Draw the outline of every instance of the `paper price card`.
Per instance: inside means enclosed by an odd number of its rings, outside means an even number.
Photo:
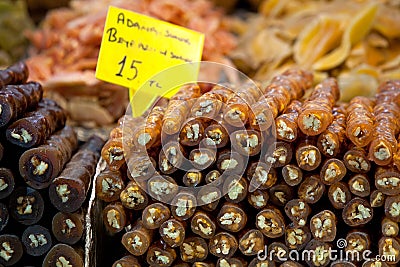
[[[160,96],[170,97],[174,93],[168,88],[164,88],[165,80],[149,80],[156,74],[171,67],[185,63],[197,62],[201,60],[202,51],[204,43],[204,35],[201,33],[130,11],[111,6],[109,8],[104,30],[98,61],[96,72],[96,78],[129,88],[131,97],[141,87],[146,87],[147,94],[155,97]],[[187,72],[183,74],[179,73],[169,73],[168,78],[161,74],[162,79],[175,78],[173,76],[180,76],[179,79],[190,81],[196,80],[198,73],[198,68],[197,71]],[[145,108],[146,104],[152,103],[133,103],[132,105],[140,104],[143,108],[134,108],[138,112]]]

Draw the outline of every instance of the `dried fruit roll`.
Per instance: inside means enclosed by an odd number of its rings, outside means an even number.
[[[5,235],[0,235],[0,264],[1,264],[5,266],[12,266],[16,264],[22,257],[24,252],[22,244],[20,240],[17,236],[8,234],[3,234]]]
[[[128,220],[127,215],[123,206],[120,202],[114,202],[116,203],[111,203],[106,206],[103,210],[103,215],[102,213],[103,221],[106,231],[110,234],[115,234],[122,231],[127,224]]]
[[[201,142],[204,137],[204,124],[201,119],[197,118],[193,118],[191,117],[184,122],[181,130],[179,134],[179,141],[181,145],[188,146],[196,146]]]
[[[381,223],[381,231],[384,236],[390,237],[394,237],[398,236],[399,232],[399,227],[398,223],[388,218],[384,218]]]
[[[15,185],[15,180],[13,174],[10,169],[6,168],[0,168],[0,199],[3,199],[7,197],[11,194],[14,189]]]
[[[383,206],[386,198],[386,194],[385,196],[380,190],[375,190],[371,192],[370,197],[370,203],[371,207],[375,208]]]
[[[216,267],[232,266],[239,267],[245,267],[247,266],[247,262],[243,259],[241,258],[235,257],[233,258],[219,258],[216,264]]]
[[[301,143],[296,149],[296,160],[299,167],[304,170],[309,171],[315,170],[320,165],[321,161],[321,154],[319,150],[316,146],[309,144],[305,143]]]
[[[286,205],[287,202],[291,199],[293,199],[294,195],[292,188],[286,184],[282,183],[281,184],[275,185],[269,189],[269,194],[270,198],[269,199],[272,204],[278,206],[282,207]]]
[[[238,242],[239,244],[239,249],[242,253],[243,255],[248,256],[256,255],[258,252],[263,250],[264,248],[264,237],[262,233],[258,230],[254,229],[249,229],[251,230],[246,231],[240,238]]]
[[[352,196],[348,186],[346,183],[342,182],[338,182],[334,184],[332,184],[329,188],[328,193],[328,197],[332,205],[335,209],[343,209],[347,203],[351,200]]]
[[[7,206],[3,203],[0,202],[0,232],[7,226],[9,219],[9,214]]]
[[[283,167],[291,161],[293,154],[293,149],[291,144],[290,143],[279,141],[281,142],[276,142],[274,146],[274,150],[271,154],[267,153],[265,160],[266,162],[270,163],[273,168]]]
[[[21,156],[19,160],[19,171],[21,175],[27,183],[29,185],[35,188],[39,189],[48,187],[52,181],[62,170],[71,157],[78,144],[77,137],[75,133],[71,127],[67,126],[50,137],[46,142],[46,143],[38,147],[27,150]]]
[[[376,104],[373,111],[375,118],[375,125],[373,133],[374,138],[369,147],[369,159],[374,161],[378,165],[382,166],[387,165],[392,161],[393,155],[396,151],[397,147],[397,142],[396,137],[400,130],[400,123],[397,121],[400,116],[400,107],[396,104],[394,100],[398,94],[400,87],[400,83],[394,80],[383,83],[378,87],[376,97]]]
[[[370,259],[366,261],[365,261],[362,266],[363,267],[391,267],[384,261],[383,261],[376,259]]]
[[[221,85],[214,85],[214,87],[208,92],[199,97],[195,102],[192,107],[191,112],[191,117],[197,117],[207,121],[208,120],[216,118],[222,108],[224,103],[225,103],[233,96],[233,92],[231,89]]]
[[[196,197],[192,194],[188,192],[181,192],[176,195],[172,201],[171,206],[171,210],[172,214],[176,219],[181,220],[186,220],[192,217],[195,211],[197,206],[197,202]]]
[[[289,250],[289,249],[284,243],[280,242],[273,242],[268,245],[269,258],[274,261],[277,262],[282,262],[282,259],[288,258]]]
[[[50,249],[52,245],[52,238],[50,233],[48,229],[42,226],[38,225],[33,225],[26,228],[23,233],[21,239],[24,246],[27,254],[33,256],[40,256],[46,254]]]
[[[378,190],[387,195],[394,196],[394,195],[398,195],[400,192],[400,171],[399,171],[395,168],[391,166],[387,167],[377,167],[375,171],[375,185]]]
[[[323,195],[325,191],[325,186],[322,182],[318,175],[313,175],[304,179],[304,181],[299,185],[298,190],[298,197],[306,202],[310,204],[313,204],[319,201]]]
[[[143,210],[142,215],[142,222],[144,226],[148,229],[156,229],[160,227],[162,223],[163,223],[170,218],[171,214],[171,212],[169,208],[165,205],[161,203],[154,203],[150,205],[149,205]]]
[[[229,233],[225,232],[219,232],[210,239],[209,244],[209,251],[212,255],[223,258],[229,258],[233,256],[234,255],[238,248],[238,242],[235,236]]]
[[[346,139],[346,112],[344,106],[337,106],[333,108],[333,120],[331,124],[327,128],[327,129],[318,136],[317,145],[321,153],[328,157],[335,157],[339,154],[342,147]]]
[[[127,209],[140,210],[144,209],[147,205],[149,200],[147,195],[145,191],[141,188],[141,186],[134,181],[130,181],[125,188],[121,191],[120,195],[120,199],[123,206],[127,208]]]
[[[127,255],[118,260],[113,263],[112,267],[139,267],[141,266],[138,260],[138,259],[131,255]]]
[[[190,169],[183,175],[182,180],[183,184],[188,187],[195,187],[202,183],[203,179],[203,175],[201,171],[196,169]]]
[[[396,222],[400,222],[400,195],[395,195],[397,196],[390,196],[386,198],[385,203],[384,210],[385,208],[385,213],[386,217]]]
[[[352,172],[357,173],[367,173],[371,168],[371,164],[364,149],[356,147],[352,147],[345,153],[343,157],[343,161],[347,168],[348,169]]]
[[[257,209],[262,209],[267,206],[269,198],[268,192],[265,190],[261,190],[257,189],[257,190],[248,193],[247,198],[248,203],[253,207]]]
[[[306,225],[308,218],[311,212],[311,208],[310,207],[307,203],[300,199],[292,199],[286,203],[285,208],[284,207],[285,212],[288,217],[295,225],[304,226]]]
[[[291,100],[298,99],[304,95],[304,91],[312,85],[313,79],[313,75],[309,72],[298,70],[288,70],[280,75],[274,77],[269,85],[263,90],[264,94],[252,107],[253,115],[250,120],[250,124],[252,128],[264,130],[270,127],[273,121],[289,104]]]
[[[333,262],[332,262],[330,266],[333,267],[358,267],[355,264],[349,261],[343,260],[337,260]],[[381,267],[383,267],[382,265]]]
[[[348,182],[349,188],[352,194],[353,194],[360,197],[366,197],[370,195],[370,186],[368,176],[365,174],[356,174],[352,176]]]
[[[307,226],[297,226],[293,224],[289,224],[286,228],[284,232],[285,236],[285,243],[288,248],[292,250],[301,250],[308,244],[312,237],[310,230]]]
[[[334,106],[336,101],[339,99],[340,95],[339,87],[335,78],[327,78],[317,85],[312,93],[309,97],[304,103],[298,117],[298,125],[301,131],[305,134],[311,136],[315,136],[320,134],[326,130],[328,126],[332,123],[333,117],[332,110]]]
[[[218,206],[219,200],[222,196],[220,189],[214,186],[210,185],[201,188],[197,194],[197,203],[199,207],[200,205],[202,209],[208,211],[214,211]]]
[[[186,262],[190,262],[192,263],[198,261],[202,261],[206,259],[208,255],[208,246],[206,242],[203,238],[199,237],[190,237],[185,239],[180,247],[180,255],[182,260]]]
[[[130,155],[126,157],[126,163],[128,168],[127,175],[130,180],[134,180],[141,181],[146,180],[152,177],[155,172],[156,163],[153,157],[146,153],[135,153],[132,155]]]
[[[256,216],[256,226],[266,237],[271,238],[277,238],[283,236],[285,233],[285,221],[283,216],[281,212],[277,209],[273,207],[267,207],[259,212]]]
[[[138,220],[133,226],[128,228],[127,232],[122,236],[121,242],[128,252],[135,256],[139,256],[145,254],[152,242],[153,235],[153,231],[145,228],[141,220]]]
[[[400,259],[400,244],[397,238],[387,237],[383,237],[379,240],[378,244],[379,250],[379,254],[382,258],[391,259],[389,264],[396,264],[396,267]]]
[[[59,176],[53,180],[49,188],[49,192],[50,200],[57,209],[64,212],[73,212],[79,209],[83,205],[90,187],[92,178],[93,178],[98,160],[100,156],[101,147],[103,146],[104,142],[99,136],[92,136],[73,156]]]
[[[198,235],[203,238],[208,239],[209,239],[215,235],[216,229],[216,225],[213,218],[209,216],[210,215],[202,211],[196,211],[191,220],[191,229],[194,234]]]
[[[124,179],[120,171],[113,171],[106,168],[97,176],[95,185],[96,189],[96,197],[106,202],[110,202],[118,200],[122,191],[125,187]]]
[[[213,185],[217,186],[221,184],[223,182],[221,178],[220,180],[221,174],[218,170],[211,170],[206,174],[205,179],[205,183],[208,184],[213,183]]]
[[[9,85],[3,88],[0,92],[0,127],[2,127],[22,116],[25,112],[30,111],[36,108],[43,95],[43,91],[42,87],[39,83],[33,82],[28,82],[30,83],[19,85]]]
[[[233,96],[228,99],[225,106],[223,110],[224,115],[224,120],[229,124],[235,127],[243,127],[248,121],[251,110],[251,106],[261,97],[262,93],[260,89],[258,88],[256,84],[252,84],[248,83],[249,84],[245,84],[234,90]]]
[[[367,223],[372,220],[373,216],[373,210],[369,204],[369,202],[364,199],[358,197],[354,197],[351,201],[347,203],[342,212],[342,217],[344,222],[348,225],[353,227],[354,226],[358,226],[363,225]]]
[[[165,111],[162,123],[162,129],[166,134],[171,135],[178,133],[183,122],[187,115],[190,111],[193,101],[201,96],[200,87],[196,84],[189,84],[181,87],[175,95],[171,97],[167,107]]]
[[[158,176],[154,176],[148,180],[147,184],[148,194],[153,198],[159,201],[166,202],[170,201],[175,197],[178,192],[179,187],[174,179],[168,176],[162,176],[156,175]]]
[[[331,249],[332,249],[330,244],[316,240],[311,240],[307,245],[305,249],[307,251],[314,251],[315,253],[313,257],[308,257],[310,258],[306,259],[306,263],[310,266],[317,266],[324,267],[329,265],[331,259],[330,254]]]
[[[274,267],[276,266],[274,261],[269,260],[267,256],[262,255],[262,257],[256,257],[249,263],[248,267]]]
[[[324,210],[314,215],[310,220],[310,230],[313,237],[316,240],[324,242],[331,242],[335,239],[337,230],[337,219],[335,215],[332,211],[328,210]]]
[[[292,100],[292,102],[288,105],[283,114],[279,115],[275,120],[276,130],[276,135],[278,140],[289,142],[293,142],[297,139],[298,133],[298,126],[297,124],[298,116],[302,106],[301,102],[297,100]]]
[[[347,172],[347,170],[345,164],[340,160],[335,158],[331,158],[326,160],[323,164],[321,168],[320,175],[322,182],[328,185],[330,185],[340,181],[343,179]]]
[[[192,266],[193,267],[215,267],[214,263],[206,262],[194,262]],[[189,267],[188,263],[186,267]],[[182,267],[184,267],[183,265]]]
[[[19,61],[8,67],[6,69],[0,70],[0,85],[3,86],[11,84],[21,84],[25,83],[28,79],[29,75],[29,71],[28,67],[25,62],[21,61]]]
[[[165,243],[171,247],[177,247],[181,246],[184,240],[186,235],[185,224],[173,218],[170,218],[162,223],[159,228],[159,233],[162,239]]]
[[[13,218],[18,222],[24,225],[30,225],[35,224],[42,218],[44,209],[44,202],[42,197],[38,191],[29,187],[19,187],[13,191],[10,197],[9,204],[9,211]]]
[[[123,138],[122,137],[118,137],[116,138],[112,138],[107,141],[103,147],[101,152],[101,156],[106,162],[110,169],[115,171],[120,169],[123,164],[125,163],[125,159],[124,154],[125,156],[126,150],[125,152],[126,147],[123,142]]]
[[[133,136],[133,142],[136,147],[142,149],[146,148],[147,149],[158,146],[160,144],[162,127],[162,122],[165,111],[165,108],[161,106],[155,106],[150,112],[145,119],[144,124],[138,125],[134,131]]]
[[[155,267],[166,267],[171,266],[177,257],[177,253],[174,249],[159,241],[159,242],[156,243],[151,245],[147,252],[146,256],[146,260],[149,265]]]
[[[281,264],[280,267],[303,267],[305,266],[297,262],[293,261],[289,261],[291,260],[287,261],[286,261]],[[338,267],[340,266],[336,266],[334,267]],[[352,267],[354,266],[349,266]]]
[[[59,212],[53,217],[52,224],[52,232],[55,238],[60,242],[72,245],[76,244],[82,238],[84,227],[83,215],[79,213],[67,213]]]
[[[262,189],[267,189],[275,185],[278,179],[278,175],[276,169],[272,168],[267,164],[261,161],[255,161],[249,165],[246,175],[247,179],[253,184],[258,186],[256,187]]]
[[[181,168],[186,156],[186,153],[182,146],[178,142],[174,141],[171,141],[162,146],[162,150],[159,155],[158,166],[159,164],[159,169],[162,173],[166,174],[170,174],[174,173],[177,169]]]
[[[232,232],[238,232],[243,229],[246,225],[247,221],[247,216],[245,212],[239,205],[232,203],[227,202],[222,205],[222,206],[216,218],[216,220],[220,228],[227,231]]]
[[[224,149],[218,152],[216,166],[221,173],[227,172],[232,173],[241,173],[245,167],[244,165],[244,161],[243,157],[239,154],[235,152],[231,151],[227,149]]]
[[[206,148],[200,148],[191,150],[189,157],[189,158],[194,168],[198,169],[199,170],[203,170],[207,168],[213,164],[216,160],[216,152],[214,149]]]
[[[230,175],[230,176],[226,178],[224,183],[223,186],[223,193],[227,201],[235,203],[238,203],[245,199],[247,195],[248,191],[248,183],[246,179],[242,177],[240,177],[236,175]]]
[[[66,121],[66,111],[61,108],[55,101],[48,99],[42,99],[39,103],[36,110],[26,113],[24,117],[14,122],[7,128],[6,135],[7,140],[11,143],[26,148],[30,148],[44,143],[50,135],[64,126]]]
[[[47,254],[44,260],[43,261],[43,267],[66,266],[81,267],[85,266],[84,265],[82,257],[75,249],[68,245],[64,244],[56,244],[56,245],[52,247],[50,251]]]
[[[288,184],[290,186],[295,186],[301,183],[303,178],[303,173],[300,167],[297,166],[293,164],[288,164],[282,167],[282,175],[287,185]]]
[[[375,100],[362,96],[355,96],[350,102],[347,108],[346,123],[347,125],[346,134],[350,141],[358,147],[364,147],[368,145],[373,139],[374,121],[374,116],[373,112],[375,104]]]

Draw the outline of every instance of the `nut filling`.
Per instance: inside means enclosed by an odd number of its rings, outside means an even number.
[[[33,208],[32,205],[36,202],[36,198],[33,196],[21,196],[17,198],[17,213],[21,215],[32,214],[33,210],[31,209]]]

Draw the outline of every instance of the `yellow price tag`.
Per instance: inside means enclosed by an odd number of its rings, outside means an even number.
[[[162,88],[166,80],[149,80],[156,74],[168,68],[185,63],[200,62],[204,43],[204,34],[179,26],[152,18],[147,16],[130,11],[110,6],[107,15],[96,71],[96,78],[129,88],[131,97],[140,87],[145,86],[148,95],[155,97],[159,96],[170,97],[175,93],[168,88]],[[162,79],[169,79],[176,75],[182,80],[192,81],[196,80],[198,73],[198,68],[191,72],[181,73],[168,73],[169,78],[161,74]],[[139,105],[135,107],[136,115],[145,110],[151,103],[147,103],[151,98],[147,97],[146,101],[136,101],[131,105]]]

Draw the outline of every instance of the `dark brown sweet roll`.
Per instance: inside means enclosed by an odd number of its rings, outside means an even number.
[[[305,178],[303,182],[299,185],[298,190],[298,197],[306,202],[310,204],[313,204],[319,201],[323,195],[325,191],[325,186],[322,182],[318,175],[312,175],[306,178]]]
[[[284,218],[282,214],[279,210],[274,207],[271,206],[264,209],[259,212],[256,216],[256,226],[266,237],[271,238],[277,238],[283,236],[285,233],[285,222]]]
[[[9,204],[9,212],[16,221],[24,225],[30,225],[35,224],[42,218],[44,209],[44,202],[42,197],[40,193],[34,189],[27,187],[19,187],[13,191],[10,197]]]
[[[192,117],[190,118],[189,118],[184,122],[179,134],[179,141],[181,145],[186,146],[193,147],[191,146],[196,146],[201,142],[204,137],[204,127],[205,127],[204,123],[201,119],[193,117]]]
[[[55,238],[60,242],[72,245],[76,244],[82,237],[84,229],[83,215],[79,213],[65,213],[59,212],[53,217],[52,224],[52,232]]]
[[[339,99],[340,95],[339,87],[335,78],[327,78],[315,87],[314,90],[308,99],[304,102],[301,110],[298,117],[298,125],[301,131],[305,134],[311,136],[315,136],[320,134],[325,131],[332,122],[334,117],[332,113],[332,110],[337,100]]]
[[[247,198],[248,203],[253,207],[257,209],[262,209],[267,206],[269,198],[269,196],[267,190],[262,190],[258,189],[256,190],[248,193]]]
[[[26,254],[33,256],[39,256],[43,255],[49,251],[52,245],[52,238],[50,233],[48,229],[42,226],[38,225],[33,225],[26,228],[22,235],[22,242],[25,248]]]
[[[174,217],[179,220],[183,221],[188,219],[192,217],[196,211],[197,203],[196,197],[193,194],[189,192],[179,192],[173,199],[171,205],[171,212]]]
[[[6,205],[0,202],[0,232],[7,226],[9,219],[9,214],[8,209]]]
[[[258,255],[257,254],[258,252],[263,250],[265,245],[264,240],[264,236],[259,230],[255,229],[251,229],[244,232],[239,239],[238,243],[239,245],[239,249],[243,255],[248,256]]]
[[[125,187],[123,176],[120,171],[113,171],[106,168],[97,176],[96,181],[95,187],[96,193],[96,197],[106,202],[110,202],[118,200],[122,191]]]
[[[229,258],[233,256],[237,250],[238,248],[238,242],[235,236],[227,232],[219,232],[210,239],[209,244],[209,252],[213,255],[222,258]]]
[[[218,169],[221,173],[227,172],[228,173],[242,173],[245,167],[244,159],[241,155],[236,152],[233,152],[227,149],[222,149],[222,150],[218,152],[216,165]]]
[[[348,182],[349,188],[352,194],[356,196],[363,197],[368,197],[370,194],[370,186],[369,179],[367,175],[368,174],[356,174],[352,176],[351,176],[349,181]]]
[[[271,204],[282,207],[286,205],[286,203],[294,197],[294,193],[292,187],[291,187],[284,183],[279,184],[275,185],[269,189],[269,200]]]
[[[378,244],[379,250],[379,256],[380,254],[382,258],[390,259],[389,263],[391,264],[395,264],[397,267],[399,260],[400,262],[400,243],[398,239],[397,238],[389,237],[383,237],[379,240]]]
[[[390,237],[394,237],[398,236],[400,230],[399,227],[398,223],[390,219],[385,217],[382,221],[381,224],[381,231],[384,236]]]
[[[127,255],[118,260],[113,263],[112,267],[141,267],[141,265],[136,257],[135,257],[131,255]]]
[[[247,261],[242,258],[238,257],[233,257],[231,258],[219,258],[216,264],[216,267],[232,266],[239,267],[246,267],[247,265]]]
[[[251,108],[253,114],[250,119],[250,125],[252,128],[264,130],[270,127],[273,121],[278,115],[284,111],[289,104],[291,100],[299,99],[303,96],[306,89],[312,86],[313,79],[313,75],[309,72],[301,70],[296,70],[292,69],[284,72],[280,75],[275,76],[271,81],[271,83],[265,88],[261,88],[264,94]]]
[[[365,261],[362,266],[363,267],[392,267],[389,265],[384,261],[383,261],[376,259],[370,259],[366,261]]]
[[[162,173],[167,174],[171,174],[173,173],[181,167],[184,160],[185,160],[186,154],[185,150],[184,149],[179,142],[175,141],[171,141],[163,145],[163,146],[161,151],[159,155],[158,163],[159,169]]]
[[[15,180],[13,174],[10,169],[6,168],[0,168],[0,199],[3,199],[9,196],[14,189],[15,185]]]
[[[124,156],[127,151],[124,150],[126,150],[126,146],[123,142],[123,138],[122,137],[118,137],[116,138],[112,138],[107,141],[103,147],[101,153],[102,158],[104,159],[111,170],[119,170],[121,167],[125,162],[125,158]]]
[[[394,195],[398,195],[400,192],[400,171],[393,167],[389,166],[390,167],[377,167],[375,171],[375,185],[378,190],[387,195],[394,196]]]
[[[144,209],[147,205],[149,200],[148,196],[145,191],[139,184],[134,181],[130,181],[122,191],[121,190],[120,196],[120,200],[123,206],[127,208],[128,209],[136,210],[140,210]]]
[[[355,267],[357,266],[353,263],[349,261],[345,260],[337,260],[333,262],[332,262],[330,266],[333,267]],[[380,267],[385,267],[383,266],[382,266]]]
[[[340,160],[335,158],[331,158],[326,160],[323,164],[321,168],[320,175],[322,182],[328,185],[330,185],[340,181],[343,179],[347,172],[347,170],[344,163]]]
[[[214,218],[209,215],[209,214],[202,211],[196,211],[196,212],[191,219],[191,229],[194,234],[198,235],[203,238],[208,239],[209,239],[215,235],[216,229],[216,224]]]
[[[262,189],[266,189],[270,188],[275,185],[278,179],[278,175],[276,169],[270,167],[270,165],[261,161],[256,161],[251,163],[247,169],[246,176],[249,181],[253,181],[250,183],[258,185],[258,188]]]
[[[293,142],[297,139],[298,133],[298,127],[297,123],[298,115],[301,109],[302,105],[301,101],[296,100],[292,100],[292,101],[285,110],[283,114],[279,115],[275,120],[276,128],[276,135],[278,140],[289,142]]]
[[[385,208],[385,213],[386,217],[398,223],[400,222],[400,195],[395,195],[397,196],[390,196],[386,198],[385,203],[384,210]]]
[[[332,248],[331,244],[323,242],[316,240],[312,239],[307,245],[305,249],[307,251],[315,251],[315,254],[307,259],[306,258],[306,263],[310,266],[318,266],[323,267],[328,266],[331,260],[331,254],[330,252]]]
[[[148,193],[151,197],[159,201],[166,202],[170,201],[175,197],[178,192],[179,188],[176,182],[172,177],[166,176],[156,175],[151,178],[147,181],[147,185]]]
[[[293,224],[289,224],[286,228],[284,232],[285,236],[285,243],[288,248],[292,250],[301,250],[305,247],[306,247],[312,237],[310,230],[308,226],[297,226]]]
[[[26,113],[24,117],[14,122],[7,128],[6,135],[7,140],[11,143],[26,148],[31,148],[31,147],[43,144],[51,134],[60,129],[65,125],[67,115],[65,110],[62,109],[55,101],[48,99],[42,99],[39,103],[36,110]]]
[[[161,106],[155,106],[145,118],[144,123],[140,125],[137,125],[133,133],[133,144],[138,148],[143,149],[147,149],[155,147],[159,145],[161,141],[162,122],[165,111],[165,107]]]
[[[215,264],[210,262],[206,262],[202,261],[203,262],[195,262],[190,266],[195,267],[215,267]],[[187,266],[181,266],[184,267],[189,267],[189,266],[186,262]]]
[[[149,265],[153,267],[166,267],[171,266],[176,259],[177,258],[177,254],[175,250],[176,249],[171,248],[161,241],[152,244],[149,248],[146,255],[146,260]]]
[[[319,241],[326,242],[331,242],[335,240],[337,229],[337,219],[335,215],[332,211],[328,210],[324,210],[314,215],[310,220],[310,229],[314,239]]]
[[[197,203],[203,210],[208,211],[214,211],[218,206],[219,201],[222,196],[221,193],[220,189],[216,187],[211,185],[207,185],[207,186],[202,187],[199,191],[197,195]]]
[[[343,161],[347,168],[348,169],[352,172],[357,173],[367,173],[371,168],[371,164],[369,160],[368,159],[366,151],[362,148],[354,147],[352,147],[345,153],[343,157]]]
[[[162,223],[163,223],[171,217],[171,212],[169,207],[161,203],[154,203],[150,205],[149,205],[143,210],[142,215],[142,222],[144,226],[148,229],[156,229],[160,227]]]
[[[222,179],[220,179],[221,175],[221,173],[217,170],[211,170],[206,174],[205,179],[205,183],[207,184],[214,183],[213,185],[217,186],[223,183]]]
[[[314,145],[305,143],[300,143],[296,149],[296,157],[297,165],[302,169],[306,171],[311,171],[317,169],[321,162],[321,154],[318,148]]]
[[[132,153],[126,157],[127,171],[127,176],[130,180],[134,180],[143,181],[148,179],[154,175],[156,166],[156,162],[152,156],[146,153]]]
[[[207,126],[204,131],[204,142],[206,146],[211,147],[221,148],[226,146],[229,141],[229,134],[227,129],[225,126],[223,121],[214,121],[216,122],[212,122]]]
[[[5,266],[12,266],[16,264],[22,257],[24,252],[23,247],[23,246],[20,240],[17,236],[8,234],[3,234],[5,235],[0,235],[0,264],[4,265]]]
[[[170,100],[166,109],[164,115],[162,122],[162,129],[166,134],[171,135],[178,133],[186,117],[189,113],[193,103],[201,94],[200,87],[196,84],[192,84],[188,85],[182,86],[176,94],[170,98]]]
[[[116,203],[111,203],[106,206],[103,210],[103,215],[102,213],[103,221],[104,225],[107,232],[112,235],[117,233],[123,230],[126,225],[127,225],[128,221],[127,215],[123,206],[120,202],[114,202]]]
[[[203,175],[201,171],[196,169],[190,169],[183,175],[182,180],[183,184],[188,187],[196,187],[200,185],[202,183],[203,179]]]
[[[9,85],[4,88],[0,92],[0,106],[1,110],[0,117],[0,127],[4,126],[22,116],[25,112],[30,111],[36,108],[39,102],[42,98],[43,92],[42,86],[38,83],[34,82],[28,82],[30,83],[19,85]]]
[[[364,199],[357,197],[351,200],[351,201],[347,203],[342,212],[342,217],[344,222],[351,227],[363,225],[367,223],[372,220],[373,216],[373,210],[369,204],[369,202]]]
[[[26,182],[29,185],[37,189],[40,189],[48,187],[54,178],[60,174],[66,164],[70,159],[74,150],[77,148],[78,143],[76,134],[71,127],[67,126],[51,136],[46,142],[46,143],[38,147],[27,150],[21,156],[19,160],[19,172]]]
[[[72,247],[68,245],[64,244],[56,244],[56,245],[52,247],[48,253],[43,261],[43,267],[65,266],[82,267],[84,266],[82,255],[81,255]]]
[[[370,203],[371,207],[375,208],[383,206],[386,198],[386,195],[384,194],[379,190],[375,190],[371,192],[370,197]]]
[[[264,160],[268,163],[272,164],[271,166],[274,168],[282,167],[286,165],[291,161],[293,154],[293,149],[291,144],[286,142],[280,141],[275,143],[274,147],[275,147],[273,152],[269,155],[269,153],[268,152]]]
[[[282,175],[287,185],[288,184],[290,186],[295,186],[301,183],[303,178],[303,171],[297,166],[293,164],[288,164],[282,167]]]
[[[328,197],[332,205],[335,209],[343,209],[347,203],[351,200],[352,196],[348,186],[345,182],[339,182],[329,186],[328,193]]]
[[[203,261],[207,258],[208,254],[208,247],[207,243],[204,238],[198,237],[187,237],[180,246],[180,256],[183,261],[187,262],[191,262],[191,263],[199,261],[199,262]]]
[[[303,267],[305,266],[297,262],[289,260],[290,261],[286,261],[281,264],[280,267]],[[334,267],[338,267],[340,266],[336,266]],[[352,267],[354,266],[350,266],[348,267]]]
[[[29,75],[29,71],[28,67],[25,62],[21,61],[19,61],[10,66],[5,69],[0,70],[0,86],[3,86],[11,84],[21,84],[25,83],[28,79]]]
[[[307,203],[300,199],[292,199],[286,203],[285,208],[284,207],[285,212],[288,217],[295,225],[304,226],[307,224],[308,216],[309,216],[311,212],[311,208],[310,207]]]
[[[203,170],[207,168],[213,164],[216,160],[216,150],[215,150],[208,148],[200,148],[191,150],[189,157],[189,158],[194,168],[198,169],[199,170]]]
[[[139,256],[145,254],[152,242],[153,236],[153,231],[145,228],[141,220],[138,220],[132,227],[128,227],[127,231],[122,237],[121,242],[128,252],[135,256]]]
[[[235,175],[230,175],[230,176],[226,178],[224,183],[223,185],[223,189],[222,193],[227,201],[235,203],[238,203],[242,201],[246,198],[248,191],[248,182],[245,178]]]
[[[186,235],[186,231],[184,222],[179,221],[173,218],[170,218],[162,223],[159,228],[159,233],[162,239],[165,243],[171,247],[178,247],[182,244],[184,240]]]
[[[262,258],[256,257],[249,263],[248,267],[273,267],[277,266],[274,261],[268,259],[270,258],[266,257],[264,256],[266,255],[262,255]]]
[[[232,203],[227,202],[223,204],[217,216],[216,215],[216,220],[220,228],[227,231],[232,232],[238,232],[243,229],[246,225],[247,221],[247,217],[246,213],[239,205]]]

